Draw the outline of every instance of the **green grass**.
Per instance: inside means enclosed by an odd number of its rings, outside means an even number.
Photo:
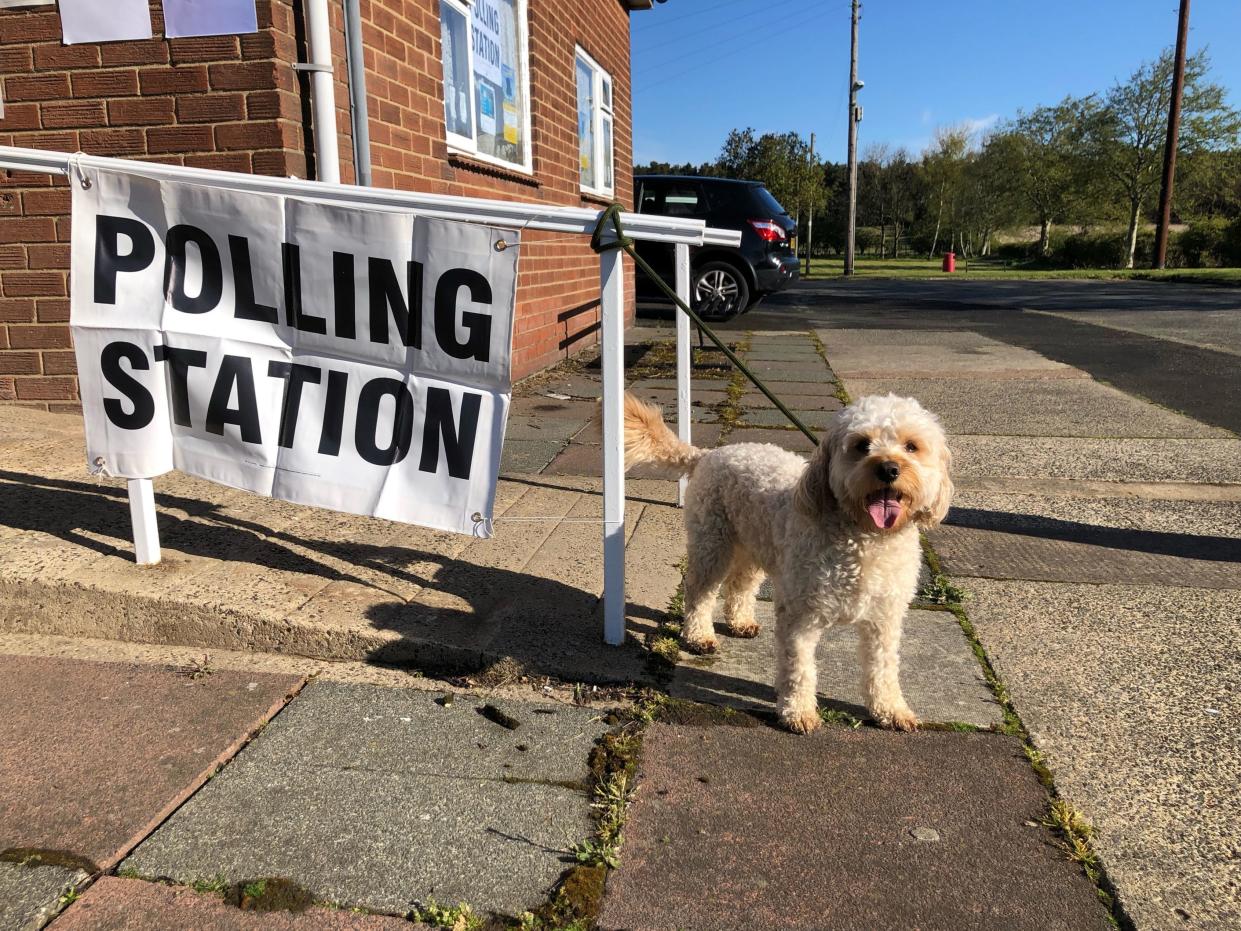
[[[1234,268],[1184,269],[1045,269],[1003,264],[994,260],[958,260],[956,272],[950,276],[941,271],[941,259],[904,258],[900,259],[859,259],[855,262],[855,277],[885,279],[922,279],[947,278],[981,280],[1008,279],[1093,279],[1110,280],[1121,279],[1154,280],[1189,283],[1241,286],[1241,269]],[[813,259],[811,275],[802,274],[802,279],[813,281],[843,279],[843,259]]]

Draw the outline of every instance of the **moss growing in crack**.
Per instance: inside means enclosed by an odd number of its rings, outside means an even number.
[[[846,726],[852,729],[858,729],[863,724],[863,720],[846,711],[833,708],[819,707],[819,716],[824,723],[830,725]]]
[[[834,387],[834,396],[846,406],[851,403],[851,398],[843,384],[831,368],[824,343],[814,331],[808,331],[809,338],[814,345],[820,357],[832,373],[832,380]]]
[[[960,605],[969,599],[970,594],[967,590],[956,585],[946,576],[941,573],[937,573],[921,588],[916,597],[917,603],[928,605]]]
[[[291,880],[281,877],[271,877],[238,882],[230,887],[225,893],[226,900],[244,910],[267,912],[283,911],[292,912],[302,912],[314,905],[314,897],[312,893]]]
[[[412,919],[435,928],[448,929],[452,931],[479,931],[483,926],[483,919],[476,914],[469,905],[462,903],[452,906],[441,905],[433,899],[429,899],[424,903],[419,903],[411,913]]]

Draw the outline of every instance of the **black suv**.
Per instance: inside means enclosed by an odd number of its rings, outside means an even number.
[[[782,289],[800,276],[795,247],[796,223],[761,183],[699,176],[638,175],[635,179],[636,212],[703,219],[709,227],[739,230],[743,233],[739,248],[708,246],[692,249],[692,306],[703,318],[726,319],[741,313],[768,293]],[[671,287],[675,284],[674,246],[666,244],[639,241],[638,252]],[[666,296],[641,271],[636,275],[638,299],[666,301]]]

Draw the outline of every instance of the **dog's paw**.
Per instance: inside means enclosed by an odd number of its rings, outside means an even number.
[[[891,709],[874,709],[872,713],[877,723],[882,727],[886,729],[910,732],[917,730],[920,722],[915,713],[907,707]]]
[[[822,719],[816,710],[798,710],[790,709],[779,713],[780,720],[784,727],[796,734],[808,734],[819,728],[822,724]]]
[[[719,644],[717,638],[713,637],[698,639],[683,639],[682,646],[687,652],[698,655],[711,654],[717,652]]]
[[[739,638],[750,639],[756,637],[759,633],[762,627],[756,622],[751,621],[730,624],[726,627],[730,636]]]

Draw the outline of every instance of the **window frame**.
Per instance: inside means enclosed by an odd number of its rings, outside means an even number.
[[[531,92],[532,78],[530,69],[528,0],[514,0],[516,9],[521,76],[523,91],[522,124],[524,141],[523,162],[517,163],[480,151],[477,144],[478,120],[477,86],[475,80],[473,43],[469,33],[472,21],[473,0],[440,0],[441,4],[450,6],[465,18],[467,33],[466,49],[472,124],[475,136],[469,137],[451,132],[445,117],[445,140],[449,154],[457,154],[513,172],[533,176],[533,148],[531,106]],[[446,83],[442,74],[440,79],[441,95],[446,108]],[[444,54],[441,48],[440,66],[443,71]]]
[[[615,157],[615,129],[616,125],[615,98],[616,85],[613,76],[579,45],[575,47],[574,64],[574,84],[575,114],[580,124],[580,116],[577,112],[577,68],[580,61],[592,76],[592,106],[591,123],[594,143],[591,157],[597,170],[595,186],[589,186],[581,182],[581,171],[579,163],[579,189],[582,193],[603,197],[614,197],[616,184]],[[610,147],[611,159],[607,166],[611,179],[611,185],[603,184],[605,143],[603,129],[605,121],[610,125]],[[608,107],[604,107],[604,85],[608,88]],[[576,150],[580,158],[581,148],[580,134]]]

